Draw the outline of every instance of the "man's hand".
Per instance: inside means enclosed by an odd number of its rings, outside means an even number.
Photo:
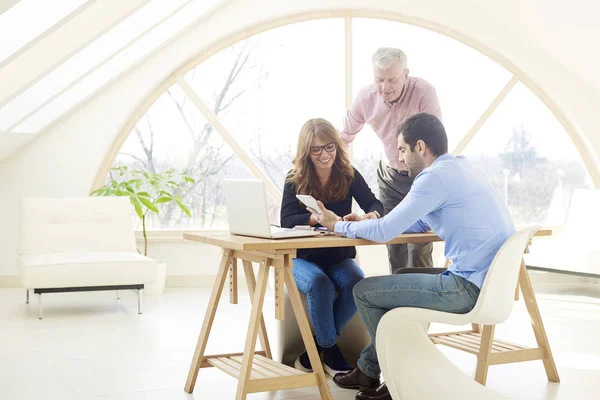
[[[341,220],[341,218],[331,211],[326,209],[321,201],[317,201],[317,205],[318,205],[322,213],[318,214],[314,209],[308,208],[312,215],[321,225],[325,227],[329,230],[333,232],[334,230],[335,223]]]

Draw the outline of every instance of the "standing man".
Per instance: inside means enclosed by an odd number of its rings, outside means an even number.
[[[374,82],[361,90],[344,118],[341,138],[348,146],[366,123],[370,125],[384,145],[385,158],[379,162],[377,174],[378,178],[379,197],[384,206],[384,213],[388,213],[404,199],[411,187],[413,179],[408,176],[405,165],[398,160],[398,145],[396,129],[412,116],[421,112],[432,114],[441,119],[441,111],[435,88],[423,79],[410,76],[405,52],[394,48],[379,48],[372,57]],[[401,244],[387,245],[391,273],[400,268],[413,267],[432,267],[432,243],[426,244]]]

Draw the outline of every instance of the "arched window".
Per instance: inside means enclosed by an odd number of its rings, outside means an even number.
[[[582,188],[592,188],[591,180],[571,139],[549,110],[529,89],[520,83],[515,86],[473,139],[463,151],[473,165],[501,195],[511,211],[515,224],[520,225],[539,223],[549,225],[563,225],[573,189]]]
[[[586,171],[569,136],[547,107],[509,71],[478,51],[444,35],[418,27],[394,21],[364,18],[327,18],[281,26],[235,43],[201,62],[191,70],[181,71],[176,83],[155,102],[130,133],[114,163],[152,172],[172,170],[192,176],[196,181],[191,188],[180,194],[193,213],[192,219],[175,208],[149,221],[150,228],[163,229],[226,228],[227,221],[221,182],[227,178],[259,178],[265,182],[273,223],[277,221],[282,186],[294,156],[298,132],[303,123],[310,118],[324,117],[339,128],[350,100],[364,86],[372,82],[371,57],[377,46],[401,47],[408,55],[410,74],[426,79],[437,89],[451,150],[465,155],[507,202],[516,223],[561,223],[571,188],[592,186]],[[376,166],[382,151],[381,143],[366,125],[352,144],[353,162],[376,192]]]

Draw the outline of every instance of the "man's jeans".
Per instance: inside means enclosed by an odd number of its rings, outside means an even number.
[[[380,161],[377,172],[379,194],[379,198],[384,207],[384,213],[387,214],[402,201],[409,191],[414,179],[409,178],[405,171],[400,171],[388,166],[384,161]],[[397,244],[387,245],[390,268],[390,273],[394,273],[398,270],[404,268],[429,268],[433,266],[432,255],[433,243],[410,243],[408,244]]]
[[[353,259],[346,259],[332,266],[323,267],[300,258],[295,258],[293,264],[292,271],[299,291],[307,296],[309,313],[314,329],[317,343],[322,347],[329,347],[335,344],[342,329],[356,313],[356,307],[353,296],[353,287],[364,278],[364,273]],[[339,295],[335,299],[336,290]]]
[[[480,291],[478,287],[470,281],[446,271],[441,274],[408,273],[404,274],[366,278],[357,284],[354,289],[354,296],[359,313],[371,337],[371,343],[362,352],[357,364],[361,371],[373,378],[379,378],[380,372],[375,346],[376,340],[375,336],[377,327],[380,320],[387,311],[400,307],[414,307],[430,309],[459,314],[468,313],[475,305]]]

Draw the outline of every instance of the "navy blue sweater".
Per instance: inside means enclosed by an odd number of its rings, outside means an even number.
[[[349,192],[345,198],[339,201],[324,203],[325,207],[342,217],[352,212],[352,198],[354,198],[365,213],[376,211],[381,215],[384,215],[383,205],[375,196],[360,173],[354,168],[354,179],[350,188]],[[280,219],[282,227],[288,228],[292,228],[297,225],[309,225],[310,214],[305,205],[296,198],[296,188],[294,184],[290,182],[286,182],[284,188]],[[355,258],[356,254],[356,247],[340,247],[336,248],[299,249],[296,256],[324,267],[335,264],[347,258]]]

